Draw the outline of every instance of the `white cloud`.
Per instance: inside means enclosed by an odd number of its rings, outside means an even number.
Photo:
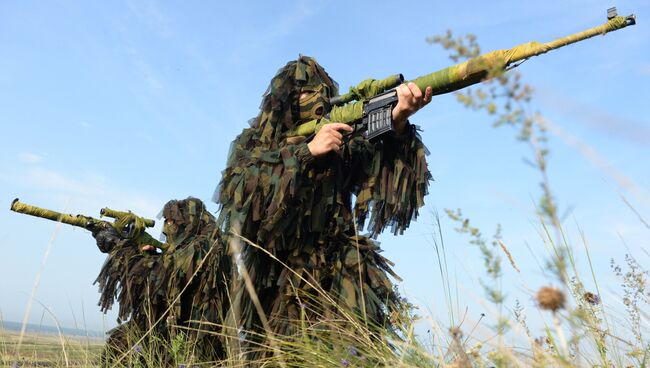
[[[556,90],[542,90],[539,96],[547,105],[564,113],[570,114],[574,118],[573,121],[583,124],[590,128],[606,134],[611,137],[617,137],[636,144],[646,148],[650,148],[650,129],[646,128],[649,125],[647,121],[636,119],[637,120],[628,119],[624,117],[611,114],[600,106],[597,106],[581,103],[575,99]],[[650,77],[650,64],[647,64],[647,72]]]
[[[571,134],[562,128],[561,125],[554,123],[547,119],[542,119],[541,121],[548,131],[561,139],[567,144],[575,149],[586,159],[592,164],[597,167],[610,178],[611,178],[623,189],[627,192],[637,201],[642,204],[647,208],[650,208],[650,196],[644,188],[640,186],[633,180],[617,168],[591,146]]]
[[[39,155],[34,153],[28,152],[23,152],[19,154],[19,161],[23,163],[30,164],[35,164],[41,162],[43,158]]]

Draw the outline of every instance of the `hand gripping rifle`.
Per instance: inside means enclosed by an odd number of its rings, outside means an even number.
[[[431,86],[434,95],[449,93],[480,82],[490,77],[492,73],[506,71],[517,66],[522,62],[534,56],[540,55],[552,50],[596,36],[617,30],[636,23],[635,15],[618,16],[615,7],[607,10],[607,23],[546,43],[530,42],[512,48],[493,51],[424,76],[412,80],[422,91]],[[353,126],[356,131],[362,131],[367,138],[372,141],[384,134],[393,130],[392,119],[392,109],[397,102],[397,93],[395,88],[405,81],[403,76],[399,74],[381,80],[367,79],[355,87],[351,87],[348,93],[334,97],[330,101],[333,107],[330,113],[324,118],[310,121],[300,125],[292,132],[291,136],[311,136],[325,124],[333,122],[347,123]]]
[[[118,211],[108,208],[102,208],[100,211],[100,217],[107,217],[115,219],[112,223],[108,221],[97,219],[92,217],[79,214],[75,215],[65,214],[51,210],[23,203],[17,198],[11,202],[11,210],[16,212],[80,227],[93,232],[111,227],[115,229],[122,238],[134,240],[138,244],[150,244],[156,246],[160,243],[143,230],[152,227],[156,224],[154,220],[138,216],[130,211]]]

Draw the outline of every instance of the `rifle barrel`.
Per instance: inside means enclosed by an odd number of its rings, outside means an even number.
[[[509,66],[517,62],[525,60],[531,57],[540,55],[552,50],[596,36],[617,30],[636,23],[635,15],[615,16],[611,18],[604,24],[545,43],[530,42],[516,46],[512,48],[493,51],[441,70],[418,78],[412,81],[423,91],[428,87],[433,88],[433,95],[437,95],[455,91],[482,81],[493,72],[504,71]]]
[[[10,210],[20,213],[51,220],[87,229],[89,224],[95,220],[89,216],[65,214],[59,212],[39,207],[20,202],[18,198],[17,198],[12,201]]]
[[[534,56],[540,55],[552,50],[596,36],[602,35],[637,23],[635,15],[623,16],[609,16],[609,10],[615,13],[615,9],[609,9],[608,14],[608,21],[601,25],[546,43],[530,42],[508,49],[496,50],[421,77],[412,80],[423,92],[427,87],[431,87],[434,95],[438,95],[456,91],[468,86],[482,82],[494,72],[503,71],[514,64]],[[333,122],[350,123],[363,118],[363,101],[354,101],[341,106],[333,106],[328,119]],[[296,130],[294,134],[307,136],[313,133],[320,123],[315,121],[300,125]],[[354,93],[349,93],[341,97],[338,102],[347,101],[354,97]]]

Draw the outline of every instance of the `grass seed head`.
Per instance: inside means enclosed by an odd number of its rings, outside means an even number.
[[[555,312],[560,309],[564,308],[565,302],[565,296],[563,292],[556,288],[547,286],[539,289],[536,297],[538,304],[541,308],[545,310],[549,310]]]
[[[585,292],[583,295],[583,299],[589,304],[593,305],[597,305],[600,304],[600,298],[598,294],[595,294],[591,292]]]

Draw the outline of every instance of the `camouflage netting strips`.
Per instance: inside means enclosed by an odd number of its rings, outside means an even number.
[[[409,125],[402,136],[387,135],[374,145],[358,135],[344,146],[340,155],[332,153],[322,158],[312,158],[304,137],[290,136],[301,119],[296,113],[296,93],[324,84],[332,92],[337,86],[312,58],[302,57],[297,61],[291,62],[278,72],[262,102],[260,115],[235,140],[215,198],[222,208],[217,222],[224,234],[242,247],[241,260],[249,275],[272,331],[290,335],[296,328],[291,322],[302,310],[298,296],[306,292],[315,299],[321,291],[358,315],[366,315],[374,325],[391,328],[387,315],[399,299],[392,290],[390,262],[381,256],[378,244],[369,238],[355,235],[367,227],[372,238],[388,227],[396,234],[402,233],[416,216],[427,190],[430,177],[425,158],[426,151],[414,127]],[[255,306],[241,281],[233,291],[232,316],[236,316],[251,340],[265,332]],[[337,315],[336,307],[326,304],[327,313],[305,311],[307,320],[317,322],[322,315]],[[263,248],[265,252],[231,235],[231,230]]]
[[[221,323],[228,308],[227,289],[232,272],[230,257],[226,254],[222,237],[213,217],[200,200],[191,197],[184,200],[172,200],[164,206],[166,243],[160,247],[165,251],[159,254],[140,251],[141,244],[130,240],[124,240],[110,252],[97,280],[101,294],[100,305],[103,311],[110,309],[115,301],[119,303],[118,321],[128,321],[127,325],[110,332],[108,349],[116,350],[125,345],[125,330],[146,332],[155,325],[153,337],[163,339],[168,336],[170,327],[180,326],[191,341],[195,340],[196,355],[207,360],[213,360],[224,355],[215,325]]]

